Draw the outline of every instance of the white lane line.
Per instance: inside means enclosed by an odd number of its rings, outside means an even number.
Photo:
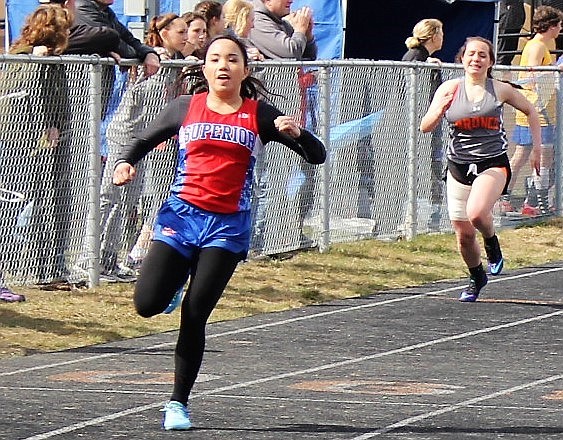
[[[245,382],[229,385],[208,390],[193,394],[190,399],[207,396],[279,380],[355,364],[383,357],[415,350],[438,344],[504,329],[539,321],[563,314],[563,309],[547,314],[533,317],[517,321],[471,331],[436,339],[422,343],[406,346],[401,348],[343,361],[331,363],[309,368],[261,378]],[[131,408],[120,412],[70,425],[66,427],[51,431],[24,439],[25,440],[41,440],[84,428],[85,427],[99,424],[122,417],[138,413],[164,405],[165,402],[157,403]]]
[[[427,419],[473,405],[478,403],[537,386],[563,379],[563,374],[561,375],[556,375],[535,381],[505,389],[497,392],[463,401],[447,407],[408,418],[387,426],[379,430],[367,433],[353,438],[352,440],[366,440],[384,434],[388,433],[400,428],[410,425],[419,421]]]
[[[211,339],[245,333],[272,327],[285,325],[300,321],[314,319],[331,315],[349,312],[417,299],[444,294],[460,289],[459,285],[453,287],[431,291],[419,294],[398,297],[398,298],[354,306],[345,307],[324,312],[257,325],[208,335],[206,339]],[[169,342],[156,344],[148,347],[128,349],[115,353],[109,353],[85,357],[78,359],[47,364],[5,372],[0,372],[0,377],[26,373],[46,369],[103,359],[122,355],[174,346],[177,342]],[[504,276],[500,278],[490,280],[489,284],[529,277],[536,276],[548,273],[563,271],[563,267],[547,269],[511,276]],[[393,294],[393,292],[388,292],[388,294]]]
[[[213,394],[212,398],[235,400],[275,401],[313,403],[349,405],[356,405],[360,406],[371,405],[409,407],[425,407],[442,408],[450,405],[446,404],[413,402],[406,402],[402,401],[392,402],[386,400],[376,399],[372,400],[368,399],[362,400],[336,399],[320,399],[285,397],[263,396],[256,396],[236,394]],[[533,411],[549,413],[563,413],[563,407],[551,407],[541,406],[541,407],[494,405],[471,405],[472,408],[495,410],[502,410]]]
[[[394,402],[378,399],[371,400],[369,399],[358,400],[342,399],[329,399],[297,398],[289,396],[284,397],[247,395],[235,394],[214,394],[208,397],[219,399],[246,401],[264,401],[287,402],[317,403],[326,404],[354,405],[363,406],[372,404],[383,406],[416,407],[423,407],[442,408],[448,406],[447,404],[411,402],[398,401]],[[107,389],[108,390],[92,389],[53,388],[47,387],[14,387],[0,386],[0,390],[16,391],[44,392],[67,393],[73,394],[77,393],[96,394],[127,395],[139,395],[162,396],[163,398],[169,395],[169,391],[131,390],[121,390]],[[471,405],[471,408],[495,410],[503,410],[532,411],[548,413],[559,413],[563,412],[563,407],[554,407],[552,408],[544,406],[534,407],[527,406],[487,405]]]

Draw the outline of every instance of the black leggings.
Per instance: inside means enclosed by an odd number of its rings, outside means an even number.
[[[201,365],[205,346],[205,327],[207,320],[222,294],[238,263],[244,256],[219,248],[203,248],[191,259],[186,258],[173,248],[162,242],[154,241],[144,259],[135,288],[134,301],[137,312],[144,317],[150,317],[160,313],[167,307],[176,292],[186,281],[191,274],[188,290],[182,303],[179,335],[175,351],[175,376],[174,387],[171,399],[186,404]]]

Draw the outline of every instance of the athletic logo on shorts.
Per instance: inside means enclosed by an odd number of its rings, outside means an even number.
[[[169,227],[163,227],[161,233],[165,236],[172,236],[176,234],[176,231]]]

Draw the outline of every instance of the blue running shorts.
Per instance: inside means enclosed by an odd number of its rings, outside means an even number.
[[[516,125],[513,132],[512,139],[517,145],[528,147],[532,147],[532,138],[530,129],[528,126],[524,126]],[[546,126],[542,126],[541,131],[542,145],[553,145],[555,137],[554,128],[553,124]]]
[[[250,211],[243,211],[231,214],[213,213],[196,207],[175,196],[170,196],[161,206],[156,219],[153,239],[167,243],[187,258],[191,258],[197,249],[211,247],[219,247],[237,254],[241,254],[241,259],[245,259],[249,248],[250,240],[251,216]]]

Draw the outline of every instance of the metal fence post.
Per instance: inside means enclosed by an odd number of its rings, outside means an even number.
[[[89,127],[90,134],[89,139],[88,195],[88,209],[86,229],[86,245],[89,285],[91,287],[98,286],[100,271],[99,265],[100,257],[100,193],[101,171],[101,159],[100,148],[101,138],[100,134],[101,112],[101,79],[102,65],[98,64],[91,64],[89,67],[89,79],[90,83],[89,92],[89,112],[90,116]]]
[[[320,112],[319,116],[320,124],[320,135],[327,151],[327,155],[326,160],[322,167],[321,192],[321,196],[320,207],[322,223],[322,230],[319,245],[319,252],[326,252],[330,245],[330,149],[330,123],[331,119],[330,106],[331,97],[330,72],[330,67],[320,67],[319,74]]]
[[[418,168],[417,145],[418,134],[417,111],[418,70],[415,68],[409,68],[407,77],[408,81],[408,103],[407,107],[408,111],[409,136],[408,143],[408,171],[407,182],[408,186],[407,199],[407,209],[405,221],[406,228],[406,237],[409,241],[417,234],[417,186],[418,182],[417,177]]]

